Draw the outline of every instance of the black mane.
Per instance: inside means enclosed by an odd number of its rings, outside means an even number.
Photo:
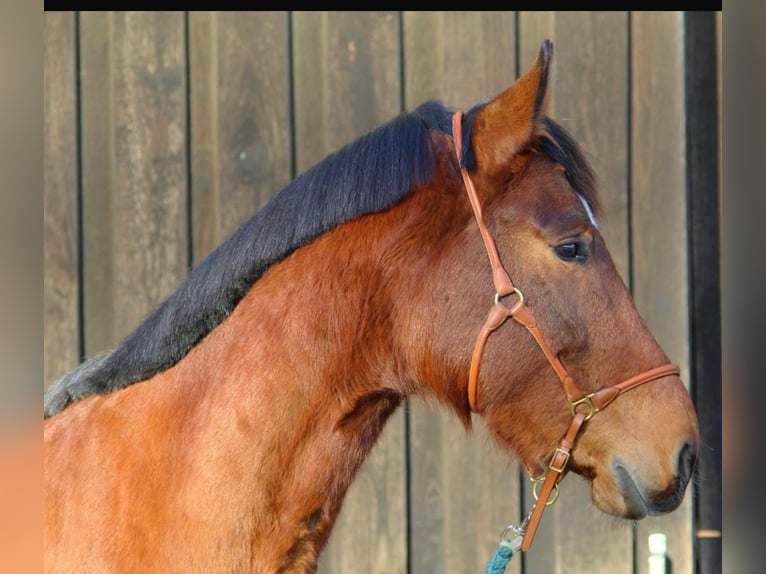
[[[145,379],[175,364],[196,344],[229,315],[251,286],[270,266],[339,224],[364,214],[384,210],[402,198],[409,191],[427,182],[433,175],[436,154],[429,133],[431,129],[446,131],[449,127],[450,112],[440,103],[430,100],[412,112],[404,114],[333,153],[292,181],[188,273],[178,288],[114,349],[90,359],[59,379],[46,393],[44,407],[45,417],[56,413],[73,401],[89,395],[107,393]]]
[[[93,357],[59,379],[45,394],[44,415],[48,417],[60,411],[73,401],[94,394],[104,394],[146,379],[177,363],[195,345],[229,315],[251,286],[269,267],[336,226],[361,215],[386,209],[432,178],[438,154],[429,130],[451,134],[451,111],[438,102],[429,101],[336,151],[292,181],[188,273],[178,288],[114,349]],[[595,206],[592,175],[574,140],[556,123],[546,118],[544,122],[546,134],[538,140],[541,149],[566,167],[571,184]],[[482,103],[466,113],[463,128],[466,142],[472,119]],[[470,167],[473,162],[469,145],[462,161]]]

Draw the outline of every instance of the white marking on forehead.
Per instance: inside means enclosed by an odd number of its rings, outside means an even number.
[[[589,219],[593,226],[597,228],[598,224],[587,200],[579,193],[575,192],[578,198],[582,204],[587,214]]]

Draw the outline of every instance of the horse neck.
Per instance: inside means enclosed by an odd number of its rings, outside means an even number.
[[[403,276],[401,257],[409,258],[406,245],[421,247],[414,241],[402,240],[416,215],[406,202],[396,212],[373,214],[341,225],[272,267],[253,286],[230,316],[189,353],[178,366],[178,378],[201,395],[194,403],[200,447],[209,442],[220,450],[222,440],[237,468],[229,470],[225,476],[242,476],[244,484],[222,483],[217,487],[239,493],[228,497],[256,510],[252,539],[261,557],[281,547],[282,558],[275,557],[273,566],[283,559],[312,561],[319,552],[340,509],[342,498],[387,420],[410,391],[407,386],[413,377],[397,349],[395,300],[407,300],[407,292],[390,292],[412,282]],[[250,497],[240,495],[244,488]]]

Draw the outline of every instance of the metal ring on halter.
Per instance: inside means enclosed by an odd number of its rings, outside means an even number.
[[[524,303],[524,296],[522,292],[518,288],[514,287],[512,291],[503,297],[511,295],[515,293],[519,299],[519,304]],[[495,293],[494,300],[495,304],[499,304],[501,296],[499,293]]]
[[[585,405],[588,409],[588,411],[584,413],[585,417],[585,421],[590,420],[599,410],[594,404],[592,399],[596,393],[590,393],[575,401],[570,402],[571,412],[573,416],[577,413],[577,407],[580,405]]]
[[[540,477],[534,477],[530,476],[530,480],[533,482],[532,491],[535,501],[537,501],[539,497],[539,493],[538,490],[539,486],[543,484],[545,479],[544,476]],[[559,494],[558,483],[554,483],[549,499],[545,502],[545,506],[549,506],[553,504],[557,501]]]

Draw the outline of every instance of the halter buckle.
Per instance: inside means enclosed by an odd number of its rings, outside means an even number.
[[[595,415],[599,410],[594,404],[592,399],[596,393],[590,393],[579,399],[575,401],[570,402],[572,416],[575,416],[577,413],[577,407],[582,404],[586,405],[589,409],[585,416],[585,421],[587,421]]]
[[[568,463],[571,453],[570,451],[565,450],[560,447],[557,447],[554,452],[551,458],[549,465],[549,469],[559,474],[563,473]],[[556,458],[559,453],[565,456],[564,457],[560,465],[554,467],[554,462]]]

